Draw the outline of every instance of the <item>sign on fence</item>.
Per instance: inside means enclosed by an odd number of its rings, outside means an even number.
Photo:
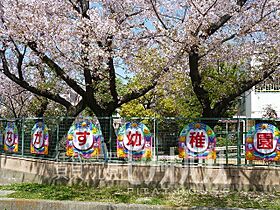
[[[273,125],[265,123],[259,123],[251,128],[246,137],[246,159],[249,160],[263,160],[276,161],[280,161],[280,133],[278,128]]]
[[[46,125],[45,125],[43,121],[38,121],[33,127],[31,131],[31,135],[30,150],[31,154],[35,154],[46,155],[48,154],[49,138],[48,129]]]
[[[181,158],[212,159],[216,159],[216,152],[215,148],[216,144],[216,139],[215,134],[211,128],[209,126],[202,123],[191,123],[187,125],[186,125],[181,132],[179,138],[179,143],[178,147],[179,151],[179,157]]]
[[[131,122],[127,122],[126,124],[121,127],[120,128],[118,132],[117,143],[117,156],[120,158],[127,158],[131,155],[132,159],[139,159],[150,160],[152,157],[152,136],[149,129],[142,123]]]
[[[18,152],[18,130],[16,125],[15,122],[7,122],[7,125],[5,129],[4,136],[4,151],[10,152],[14,152],[14,153]]]
[[[83,120],[78,122],[77,122],[73,125],[71,127],[69,131],[68,132],[67,138],[66,153],[67,156],[75,157],[80,156],[84,158],[89,158],[96,157],[100,155],[101,145],[101,139],[102,135],[100,129],[91,121],[93,120]]]

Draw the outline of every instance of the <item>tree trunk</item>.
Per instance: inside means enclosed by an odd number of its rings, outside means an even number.
[[[59,139],[58,137],[59,140],[64,139],[64,137],[66,137],[69,130],[72,125],[73,121],[74,123],[75,117],[63,117],[59,122],[59,130],[58,135]]]
[[[38,117],[43,117],[45,113],[45,112],[47,109],[49,102],[46,98],[42,98],[41,100],[40,98],[41,103],[37,109],[35,111],[35,115]]]
[[[207,119],[203,119],[202,122],[207,125],[211,128],[214,129],[214,128],[218,123],[218,119],[216,118],[220,118],[222,115],[217,114],[215,111],[216,110],[210,109],[203,109],[202,116],[202,118],[206,118]]]
[[[114,127],[113,126],[113,119],[111,114],[103,113],[99,113],[97,116],[100,126],[102,133],[108,152],[112,152],[115,153],[116,151],[116,138],[117,138]]]

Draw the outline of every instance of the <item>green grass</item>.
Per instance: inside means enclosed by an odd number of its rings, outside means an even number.
[[[13,198],[36,199],[65,200],[86,201],[108,202],[119,203],[134,203],[154,205],[182,206],[186,206],[190,207],[195,206],[220,207],[220,208],[227,207],[253,208],[264,209],[280,209],[280,193],[275,192],[273,193],[249,192],[194,192],[184,189],[170,190],[158,189],[138,188],[130,189],[118,187],[96,187],[98,188],[83,186],[50,185],[42,184],[29,183],[25,184],[16,184],[5,186],[0,186],[0,190],[14,190],[15,192],[7,196]]]

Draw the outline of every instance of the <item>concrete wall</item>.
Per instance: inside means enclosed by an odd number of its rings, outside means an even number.
[[[136,186],[141,187],[156,187],[169,188],[182,187],[191,188],[195,190],[258,190],[267,191],[280,190],[280,168],[274,167],[242,167],[230,166],[226,167],[220,166],[195,166],[174,164],[158,165],[139,164],[135,165],[128,164],[80,163],[72,163],[68,162],[60,163],[51,161],[30,159],[15,157],[9,157],[2,155],[0,157],[0,182],[3,184],[17,182],[25,182],[48,183],[54,184],[58,183],[73,184],[85,184],[91,186],[122,185],[128,187]]]

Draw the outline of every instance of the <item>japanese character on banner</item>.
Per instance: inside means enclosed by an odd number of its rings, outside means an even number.
[[[261,149],[268,150],[273,149],[273,134],[271,133],[257,133],[257,149]]]
[[[47,155],[48,154],[49,138],[48,128],[42,120],[40,120],[34,125],[31,131],[31,135],[30,150],[31,154],[43,155]]]
[[[181,132],[179,138],[179,143],[178,147],[179,151],[179,157],[182,158],[194,158],[199,159],[197,158],[206,159],[216,159],[216,152],[215,148],[216,144],[216,139],[215,134],[212,129],[208,126],[202,123],[191,123],[187,125],[186,125]]]
[[[152,156],[152,135],[149,129],[142,123],[132,122],[128,122],[121,127],[120,127],[118,131],[117,144],[117,156],[120,158],[128,158],[130,157],[134,159],[145,160],[151,160]]]
[[[245,143],[246,156],[245,156],[247,160],[255,160],[276,161],[280,161],[280,136],[279,129],[273,125],[271,124],[263,123],[259,123],[251,128],[246,137],[246,145]]]
[[[100,129],[94,124],[92,119],[90,117],[84,118],[86,117],[80,117],[80,119],[78,120],[73,124],[68,132],[67,139],[66,151],[66,155],[70,157],[77,157],[79,156],[84,158],[88,158],[99,157],[101,150],[101,141],[102,135]]]
[[[4,132],[4,151],[9,152],[14,152],[14,153],[18,152],[18,130],[15,122],[7,122],[7,125]]]

